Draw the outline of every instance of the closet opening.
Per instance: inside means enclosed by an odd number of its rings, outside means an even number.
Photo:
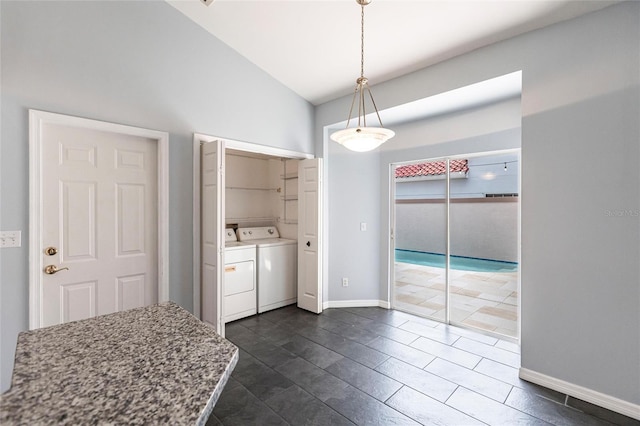
[[[225,323],[292,304],[297,303],[297,288],[298,266],[297,262],[298,186],[298,160],[228,149],[225,152],[225,208],[224,289],[224,313],[223,318]]]
[[[194,141],[194,313],[224,336],[224,323],[292,304],[319,314],[322,308],[321,246],[321,162],[310,155],[258,145],[196,134]]]

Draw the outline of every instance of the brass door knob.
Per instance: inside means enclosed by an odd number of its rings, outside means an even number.
[[[54,274],[63,270],[69,270],[69,268],[68,267],[60,268],[54,265],[48,265],[44,268],[44,272],[47,274]]]

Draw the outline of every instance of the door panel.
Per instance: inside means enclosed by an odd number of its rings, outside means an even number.
[[[71,284],[64,284],[60,286],[60,298],[62,302],[62,322],[74,321],[96,316],[96,281],[91,282],[87,282]]]
[[[117,295],[118,311],[130,309],[141,306],[144,306],[145,302],[144,297],[146,285],[145,282],[145,276],[141,274],[132,276],[118,277],[117,282]]]
[[[145,254],[145,229],[147,229],[145,222],[145,187],[142,185],[117,185],[117,217],[116,219],[118,256]]]
[[[299,186],[298,193],[299,199],[298,246],[298,307],[316,313],[322,312],[322,271],[321,264],[322,248],[321,241],[322,229],[321,208],[322,162],[320,158],[301,160],[299,164],[298,174]]]
[[[96,182],[62,182],[62,200],[61,212],[63,224],[62,233],[60,241],[61,251],[61,262],[96,259],[96,237],[97,233],[96,224]]]
[[[44,264],[67,268],[53,274],[43,274],[42,289],[42,326],[77,320],[157,302],[158,259],[157,238],[158,223],[157,176],[157,144],[155,140],[138,136],[51,123],[42,125],[42,192],[43,212],[42,243],[44,247],[57,247],[58,253],[51,256],[43,255]],[[135,292],[121,288],[120,277],[138,276]]]

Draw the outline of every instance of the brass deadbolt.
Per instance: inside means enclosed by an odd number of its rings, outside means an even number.
[[[58,253],[58,250],[54,247],[48,247],[44,250],[46,255],[52,256]]]

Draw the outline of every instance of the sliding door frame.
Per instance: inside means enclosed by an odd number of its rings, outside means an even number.
[[[517,252],[518,265],[517,284],[517,337],[508,336],[469,326],[463,323],[451,321],[450,267],[451,249],[451,231],[450,227],[451,215],[450,202],[451,198],[450,185],[451,181],[450,170],[450,160],[466,159],[505,154],[517,154],[519,166],[521,162],[521,148],[505,150],[487,151],[458,155],[454,155],[390,163],[389,168],[389,256],[388,261],[389,269],[388,280],[390,308],[396,310],[403,311],[402,307],[398,308],[396,302],[395,279],[396,219],[396,190],[395,171],[398,166],[427,162],[445,161],[446,165],[445,186],[445,206],[446,210],[445,221],[445,320],[441,323],[472,330],[481,334],[485,334],[505,340],[519,341],[521,333],[521,213],[522,194],[521,185],[521,167],[518,167]],[[429,319],[438,322],[442,322],[435,318],[427,317]]]

